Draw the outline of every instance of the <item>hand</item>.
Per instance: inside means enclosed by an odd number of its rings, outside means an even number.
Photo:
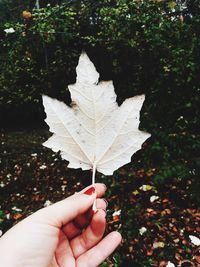
[[[98,266],[104,259],[110,255],[121,242],[121,235],[117,232],[112,232],[102,239],[105,231],[106,223],[105,215],[106,203],[103,199],[99,198],[103,196],[106,187],[102,184],[95,184],[95,194],[90,186],[62,201],[56,203],[46,208],[40,210],[23,220],[12,228],[0,238],[0,258],[1,266],[6,267],[94,267]],[[91,207],[96,198],[96,200],[98,210],[94,215]],[[85,194],[88,188],[91,195]]]

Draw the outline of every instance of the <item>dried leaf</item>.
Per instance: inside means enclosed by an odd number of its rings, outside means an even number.
[[[139,195],[139,191],[137,190],[133,191],[132,194],[136,196],[137,195]]]
[[[159,197],[159,196],[154,195],[150,197],[150,202],[152,203],[160,198]]]
[[[142,235],[147,231],[147,228],[145,227],[141,227],[139,230],[139,234]]]
[[[153,254],[153,249],[151,247],[149,250],[148,248],[146,255],[148,256],[152,256]]]
[[[196,255],[192,257],[195,259],[200,265],[200,256]]]
[[[76,69],[77,73],[76,83],[69,86],[73,106],[69,107],[62,102],[43,95],[43,102],[47,116],[46,121],[50,128],[50,130],[53,134],[43,145],[51,149],[56,152],[61,151],[61,156],[69,162],[68,168],[81,168],[84,170],[93,169],[93,171],[97,170],[106,175],[112,175],[114,170],[129,162],[133,153],[140,149],[142,144],[151,134],[138,130],[139,120],[139,115],[144,99],[144,95],[136,96],[125,100],[121,106],[118,106],[112,81],[102,82],[98,82],[99,78],[99,74],[96,70],[93,64],[85,53],[82,53],[79,60],[79,63]]]
[[[200,239],[198,237],[191,235],[189,235],[189,236],[191,243],[197,246],[200,246]]]
[[[169,261],[166,266],[167,267],[175,267],[175,265],[171,262]]]
[[[23,215],[19,213],[17,213],[13,215],[13,218],[16,220],[20,219]]]
[[[166,261],[162,260],[159,264],[159,267],[166,267]]]
[[[154,241],[153,246],[154,249],[159,248],[164,248],[165,245],[164,242],[155,242]]]
[[[143,191],[148,191],[153,190],[156,188],[150,185],[142,185],[139,189]]]

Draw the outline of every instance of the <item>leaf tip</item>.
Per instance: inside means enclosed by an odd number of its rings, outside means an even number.
[[[79,59],[78,65],[76,68],[77,78],[77,82],[83,83],[96,84],[98,83],[99,77],[99,73],[97,72],[95,67],[91,60],[89,58],[87,54],[83,51],[80,56]]]

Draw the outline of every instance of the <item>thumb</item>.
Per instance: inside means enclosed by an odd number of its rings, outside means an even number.
[[[73,195],[48,207],[40,210],[34,214],[38,219],[41,223],[41,221],[57,227],[59,228],[75,218],[80,214],[82,214],[86,212],[93,204],[96,198],[96,194],[95,189],[92,185],[91,187],[85,189],[80,192]]]

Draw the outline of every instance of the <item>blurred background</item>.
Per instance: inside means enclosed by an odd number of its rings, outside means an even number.
[[[141,150],[134,155],[131,162],[117,171],[112,177],[98,174],[97,181],[105,183],[108,188],[106,197],[109,203],[108,217],[108,230],[117,229],[123,233],[123,244],[102,266],[136,266],[140,267],[157,266],[163,267],[172,263],[176,266],[200,266],[200,255],[197,244],[192,243],[190,236],[200,237],[200,215],[199,211],[200,197],[200,43],[200,2],[196,0],[171,0],[167,1],[161,0],[148,1],[136,0],[106,0],[98,1],[86,0],[56,1],[0,0],[0,156],[0,235],[17,222],[41,207],[46,206],[69,195],[91,183],[91,172],[84,172],[67,168],[67,162],[62,160],[59,155],[43,147],[42,144],[50,135],[44,121],[45,116],[40,95],[45,94],[63,101],[69,105],[71,101],[67,85],[74,83],[76,78],[75,70],[81,51],[85,50],[96,67],[101,80],[113,80],[119,106],[126,98],[145,93],[146,97],[141,113],[140,129],[153,134],[143,145]]]

